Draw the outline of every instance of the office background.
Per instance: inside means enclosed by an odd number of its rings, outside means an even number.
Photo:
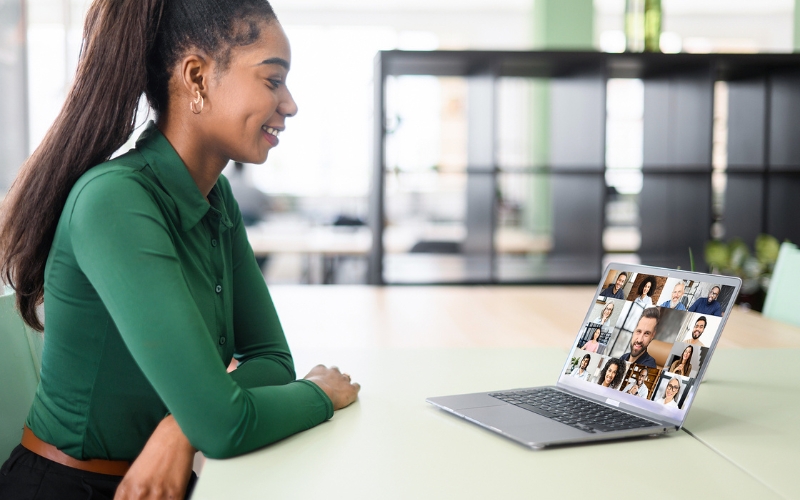
[[[706,269],[702,248],[708,240],[741,238],[749,245],[760,231],[799,242],[798,225],[790,223],[800,208],[791,193],[798,185],[791,117],[773,113],[798,107],[791,59],[756,70],[760,62],[739,62],[746,76],[724,73],[714,57],[688,71],[672,59],[656,62],[662,73],[621,71],[604,59],[573,60],[568,73],[553,70],[564,58],[527,59],[526,65],[549,64],[550,70],[506,71],[488,66],[467,71],[442,70],[457,59],[446,55],[431,69],[401,53],[388,53],[382,61],[396,60],[395,67],[376,72],[377,51],[488,51],[593,50],[612,54],[625,51],[624,0],[380,1],[274,0],[273,5],[293,44],[293,66],[288,84],[301,108],[265,165],[246,165],[242,178],[268,195],[268,210],[252,229],[252,242],[264,259],[262,268],[269,283],[587,283],[599,278],[602,265],[611,259],[688,268],[690,247],[701,270]],[[23,160],[35,148],[59,110],[75,70],[87,0],[0,0],[0,127],[0,193],[6,192]],[[795,0],[663,0],[661,51],[668,53],[792,54],[798,45]],[[660,158],[647,145],[655,136],[666,146]],[[591,159],[570,157],[586,149],[592,143]],[[683,133],[696,147],[669,136]]]

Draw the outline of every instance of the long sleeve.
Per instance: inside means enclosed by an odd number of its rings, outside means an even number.
[[[290,351],[276,310],[248,240],[238,205],[231,196],[227,201],[228,212],[233,220],[232,239],[234,299],[233,305],[234,327],[236,344],[234,355],[241,365],[231,375],[244,388],[286,384],[295,380],[296,376]]]
[[[76,261],[104,304],[133,359],[194,446],[211,457],[229,457],[247,452],[313,426],[332,416],[332,405],[327,397],[314,383],[296,380],[290,352],[265,285],[256,282],[252,252],[239,233],[233,235],[233,255],[235,266],[232,291],[216,285],[216,294],[233,293],[235,352],[242,365],[241,371],[233,376],[227,374],[209,329],[207,317],[210,313],[187,284],[181,259],[176,251],[175,230],[165,218],[163,204],[133,176],[116,173],[98,176],[86,184],[78,195],[69,218],[69,232]],[[209,293],[216,283],[209,281]]]

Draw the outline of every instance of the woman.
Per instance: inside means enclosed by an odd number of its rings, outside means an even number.
[[[643,309],[649,307],[653,307],[654,305],[652,297],[653,296],[657,285],[654,276],[647,276],[640,284],[637,290],[638,294],[634,302],[635,304],[640,306]]]
[[[600,328],[595,329],[592,334],[592,339],[585,344],[582,348],[585,350],[592,352],[596,352],[600,344],[599,340],[601,333],[609,333],[614,329],[610,319],[614,309],[614,303],[610,300],[605,306],[598,317],[590,322],[596,325],[600,324]]]
[[[649,391],[646,385],[647,377],[647,368],[642,367],[637,374],[635,380],[627,385],[624,389],[623,392],[641,397],[647,399]]]
[[[609,301],[602,310],[600,315],[593,320],[591,323],[600,324],[603,331],[610,331],[613,327],[610,320],[612,314],[614,310],[614,302]]]
[[[587,368],[589,364],[591,357],[589,354],[585,354],[581,360],[578,366],[573,369],[570,376],[586,381],[588,378],[589,373]]]
[[[624,362],[617,358],[610,358],[607,362],[600,374],[597,383],[605,387],[616,389],[620,384],[624,377],[625,367]]]
[[[219,458],[242,454],[318,424],[355,400],[360,387],[335,368],[316,367],[302,380],[296,380],[292,358],[272,302],[248,242],[240,211],[221,172],[229,160],[262,164],[297,107],[285,85],[291,57],[288,41],[269,4],[264,0],[95,0],[87,15],[83,48],[74,84],[54,125],[24,167],[5,201],[0,236],[3,278],[15,287],[20,314],[33,329],[44,329],[35,309],[44,299],[46,332],[40,383],[28,417],[22,445],[16,448],[0,472],[0,498],[29,498],[24,485],[42,485],[37,498],[133,497],[136,492],[158,491],[178,499],[186,492],[195,451]],[[132,135],[138,99],[144,92],[158,119],[143,131],[134,150],[113,160],[107,158]],[[234,355],[240,367],[229,375],[225,370]]]
[[[592,339],[586,342],[581,348],[586,351],[596,353],[599,346],[599,339],[601,332],[600,328],[596,328],[593,332]]]
[[[679,359],[675,360],[671,365],[669,371],[675,374],[689,377],[692,370],[692,366],[690,362],[693,354],[693,346],[688,345],[683,351]]]
[[[645,308],[653,307],[654,305],[652,297],[655,291],[657,285],[654,276],[647,276],[639,285],[637,289],[637,295],[630,306],[630,310],[626,318],[624,325],[624,329],[632,332],[635,328]]]
[[[665,389],[664,397],[656,400],[656,404],[657,403],[664,405],[671,408],[678,409],[677,400],[679,396],[681,386],[680,381],[676,378],[672,378],[667,385]]]

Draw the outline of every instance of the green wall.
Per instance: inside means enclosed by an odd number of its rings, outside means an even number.
[[[795,52],[800,52],[800,0],[795,0],[794,17],[794,44],[793,44]]]
[[[593,50],[594,12],[592,0],[532,0],[534,3],[532,25],[532,49],[537,50],[561,49],[565,50]],[[547,81],[542,80],[535,83],[531,89],[531,157],[536,167],[549,164],[549,85]],[[535,234],[549,234],[552,229],[552,218],[549,180],[547,176],[536,175],[531,177],[529,190],[530,196],[522,216],[525,228]]]
[[[589,50],[593,48],[594,20],[593,0],[532,0],[534,4],[533,15],[533,48],[538,49],[560,49]]]

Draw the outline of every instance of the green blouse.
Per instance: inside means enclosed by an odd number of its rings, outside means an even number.
[[[221,458],[242,454],[323,422],[334,414],[331,401],[316,384],[296,378],[292,357],[273,304],[249,244],[241,216],[226,179],[222,175],[205,200],[176,151],[151,122],[131,152],[88,170],[71,189],[58,225],[45,270],[45,336],[40,383],[26,423],[38,437],[77,459],[135,459],[160,421],[171,412],[192,445],[210,457]],[[226,368],[233,356],[240,362],[239,368],[228,375]]]

